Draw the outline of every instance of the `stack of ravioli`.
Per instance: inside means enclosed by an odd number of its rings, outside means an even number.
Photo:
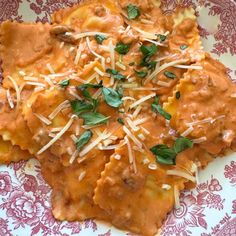
[[[51,24],[31,23],[3,22],[0,27],[0,56],[2,61],[3,79],[0,94],[0,163],[16,162],[34,157],[41,163],[43,176],[52,188],[52,211],[55,219],[72,221],[93,218],[110,222],[119,228],[143,235],[154,235],[162,225],[168,213],[175,207],[179,207],[179,192],[194,185],[198,182],[198,169],[204,167],[215,157],[223,154],[231,147],[235,148],[236,124],[236,86],[228,77],[224,66],[204,52],[200,39],[195,15],[193,9],[185,8],[166,15],[161,9],[161,2],[156,0],[120,0],[84,1],[79,5],[53,13]]]

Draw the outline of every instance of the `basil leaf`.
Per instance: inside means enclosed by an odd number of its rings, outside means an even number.
[[[122,103],[121,97],[119,93],[115,90],[111,88],[103,88],[102,91],[104,98],[107,104],[111,106],[116,108],[120,106]]]
[[[59,85],[63,88],[67,87],[69,85],[70,81],[68,78],[67,80],[63,80],[59,82]]]
[[[192,140],[189,139],[184,137],[179,137],[181,138],[177,138],[174,144],[174,149],[176,153],[179,153],[189,148],[192,148],[193,147],[193,143]]]
[[[157,38],[159,38],[161,42],[164,42],[166,40],[167,36],[166,35],[158,34],[157,33]]]
[[[147,71],[137,71],[135,70],[136,75],[141,78],[145,78],[147,75],[148,74]]]
[[[98,44],[102,44],[103,42],[106,38],[106,37],[102,35],[96,34],[94,37]]]
[[[165,71],[164,74],[167,78],[171,79],[175,79],[176,77],[177,76],[173,73],[169,71]]]
[[[127,7],[128,19],[132,20],[135,19],[140,16],[140,11],[138,7],[132,4],[129,4]]]
[[[151,107],[152,105],[152,110],[157,113],[158,113],[164,117],[165,119],[170,120],[171,119],[171,115],[164,110],[161,106],[156,104],[152,104]]]
[[[128,44],[124,44],[123,42],[119,42],[116,44],[115,51],[116,51],[120,54],[124,55],[127,54],[130,48],[130,45]]]
[[[181,45],[180,48],[182,50],[184,50],[188,48],[188,46],[186,45]]]
[[[85,112],[88,112],[93,110],[94,106],[92,104],[85,102],[87,101],[74,100],[70,102],[72,110],[74,114],[79,115]]]
[[[175,95],[176,99],[180,99],[181,93],[180,95],[180,91],[177,91]]]
[[[117,121],[119,123],[122,125],[124,125],[125,124],[122,118],[118,118]]]
[[[78,86],[77,88],[82,91],[83,90],[89,88],[99,88],[103,87],[102,82],[102,81],[98,84],[93,84],[89,83]]]
[[[123,75],[118,72],[120,71],[116,71],[118,70],[108,68],[107,70],[106,68],[106,72],[112,75],[114,79],[119,80],[123,80],[127,78]]]
[[[88,143],[88,142],[91,138],[93,134],[90,130],[88,130],[84,132],[76,141],[76,147],[78,151],[81,150],[81,149],[84,145]]]
[[[142,52],[144,56],[148,56],[150,57],[154,55],[158,50],[158,47],[154,44],[149,45],[147,46],[143,45],[140,47],[140,51]]]
[[[110,117],[107,117],[100,113],[94,112],[88,112],[90,113],[85,113],[80,115],[81,118],[84,119],[84,125],[94,125],[103,124],[107,122]]]
[[[157,145],[151,148],[150,150],[156,157],[156,161],[162,164],[166,164],[171,165],[175,164],[176,153],[175,152],[172,148],[170,148],[166,145],[160,144],[162,145]]]
[[[168,158],[170,157],[166,158],[161,156],[156,156],[156,161],[161,164],[170,165],[175,165],[176,163],[176,159],[174,158]]]

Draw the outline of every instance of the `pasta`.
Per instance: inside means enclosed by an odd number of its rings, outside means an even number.
[[[203,51],[194,10],[190,8],[181,8],[168,15],[164,14],[161,9],[161,1],[147,0],[85,1],[70,8],[62,9],[52,15],[52,23],[21,23],[6,21],[0,25],[0,55],[4,77],[0,95],[0,163],[7,163],[35,157],[40,161],[44,178],[52,188],[52,213],[56,219],[73,221],[93,218],[110,222],[119,228],[143,235],[156,235],[171,208],[180,206],[179,194],[181,190],[195,186],[198,181],[198,168],[203,168],[218,155],[223,155],[225,151],[232,147],[236,137],[236,86],[227,76],[226,67]]]

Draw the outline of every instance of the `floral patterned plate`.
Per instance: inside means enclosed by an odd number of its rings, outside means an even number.
[[[73,223],[55,221],[51,214],[50,201],[50,188],[44,181],[40,173],[40,164],[33,159],[27,162],[24,161],[6,166],[0,166],[0,236],[47,236],[51,235],[56,236],[82,235],[85,236],[94,235],[101,236],[132,235],[132,234],[119,231],[112,227],[92,220],[88,220],[82,223],[77,222]],[[209,165],[205,170],[200,172],[200,183],[193,191],[186,191],[181,194],[181,207],[177,210],[173,210],[167,219],[162,229],[161,236],[186,236],[190,235],[199,236],[236,236],[236,154],[230,154],[223,158],[219,158]],[[236,79],[236,2],[228,0],[165,0],[163,8],[167,13],[172,11],[178,6],[192,6],[196,9],[203,43],[206,50],[225,64],[229,69],[229,73],[232,79]],[[76,0],[0,0],[0,21],[8,19],[12,19],[20,21],[39,21],[46,22],[52,12],[65,6],[70,6],[77,2]]]

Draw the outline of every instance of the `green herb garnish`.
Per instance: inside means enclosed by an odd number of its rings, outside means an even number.
[[[142,52],[144,56],[150,56],[150,57],[154,55],[158,50],[158,47],[154,44],[152,44],[147,46],[143,45],[140,47],[140,51]]]
[[[106,72],[112,75],[114,79],[119,80],[124,80],[126,77],[123,75],[118,72],[120,71],[116,71],[118,70],[108,68],[107,70],[106,68]]]
[[[119,42],[116,44],[115,51],[116,51],[120,54],[124,55],[128,53],[130,48],[130,44],[124,44],[123,42]]]
[[[180,92],[181,91],[177,91],[175,95],[176,99],[179,99],[181,95]]]
[[[106,37],[102,35],[96,34],[94,37],[98,44],[102,44],[103,42],[106,38]]]
[[[88,143],[88,142],[91,138],[93,134],[90,130],[85,131],[78,139],[77,139],[75,143],[76,143],[76,147],[79,152],[83,146]]]
[[[69,103],[71,103],[71,107],[74,114],[79,115],[83,113],[92,111],[94,109],[94,105],[85,101],[75,100],[74,100]]]
[[[64,80],[63,80],[59,82],[60,87],[64,88],[68,86],[70,82],[70,80],[68,79]]]
[[[156,38],[159,38],[161,42],[164,42],[166,40],[167,36],[165,35],[159,34],[155,35],[158,37]]]
[[[173,148],[171,148],[166,145],[160,144],[162,145],[157,145],[153,147],[150,149],[152,153],[156,156],[156,161],[161,164],[171,165],[175,165],[176,163],[176,158],[177,154],[189,148],[191,148],[193,147],[193,143],[190,139],[183,137],[179,137],[181,138],[177,138],[174,144]]]
[[[89,88],[99,88],[103,87],[102,82],[102,81],[98,84],[93,84],[89,83],[78,86],[78,89],[81,90]]]
[[[106,123],[109,119],[111,117],[107,117],[100,113],[94,112],[88,112],[90,113],[85,113],[80,115],[80,116],[84,121],[84,125],[95,125],[102,124]]]
[[[181,45],[180,48],[182,50],[184,50],[188,48],[188,46],[186,45]]]
[[[122,125],[124,125],[125,124],[123,119],[122,118],[118,118],[117,121],[119,123]]]
[[[152,110],[157,113],[158,113],[163,116],[166,120],[170,120],[171,119],[171,115],[164,110],[160,105],[152,104]]]
[[[173,73],[169,71],[165,71],[164,74],[167,78],[171,79],[175,79],[176,77],[177,76]]]
[[[135,70],[136,75],[141,78],[145,78],[147,75],[148,74],[147,71],[137,71]]]
[[[138,7],[132,4],[129,4],[127,7],[128,19],[132,20],[135,19],[140,16],[140,11]]]
[[[115,90],[111,88],[103,88],[102,90],[103,96],[107,104],[111,106],[116,108],[120,106],[122,103],[121,97],[119,93]]]

